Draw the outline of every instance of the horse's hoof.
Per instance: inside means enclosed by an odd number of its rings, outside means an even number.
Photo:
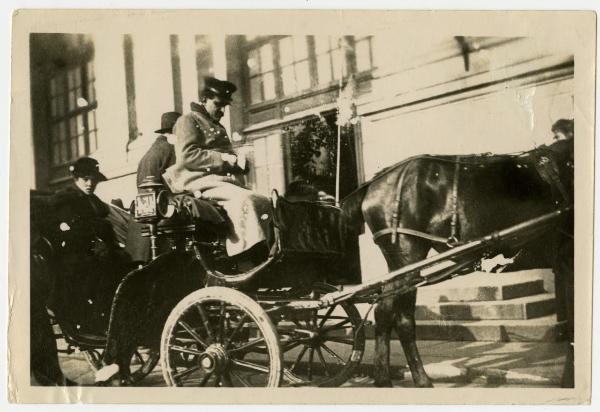
[[[434,387],[430,379],[419,382],[415,382],[415,387],[420,388],[432,388]]]

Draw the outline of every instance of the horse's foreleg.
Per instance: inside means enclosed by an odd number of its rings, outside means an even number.
[[[415,314],[416,292],[406,294],[402,294],[396,297],[394,302],[395,306],[389,309],[394,315],[392,321],[398,335],[416,387],[432,387],[432,384],[424,369],[418,350],[416,343],[416,328],[414,314]],[[425,258],[430,246],[426,243],[402,236],[398,238],[398,245],[386,244],[382,244],[381,247],[387,262],[390,270],[404,266],[410,263],[418,261]],[[388,286],[393,289],[395,285],[391,284]]]
[[[433,387],[432,382],[425,371],[416,343],[416,328],[414,315],[415,311],[416,296],[416,292],[403,295],[399,303],[399,308],[398,315],[395,320],[395,326],[407,360],[411,373],[414,382],[416,387]]]
[[[390,335],[393,323],[392,299],[385,299],[377,305],[374,312],[375,320],[375,335],[374,384],[378,387],[392,387],[390,368]]]
[[[563,241],[559,243],[554,264],[555,285],[555,289],[557,305],[557,316],[559,321],[566,321],[567,327],[566,335],[568,343],[565,364],[562,379],[561,386],[565,388],[573,388],[575,383],[574,380],[574,283],[574,242],[567,239],[560,239]]]

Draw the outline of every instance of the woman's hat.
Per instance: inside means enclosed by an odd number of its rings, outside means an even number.
[[[74,164],[69,167],[69,169],[74,177],[87,177],[85,176],[95,177],[99,182],[107,180],[106,176],[102,174],[99,170],[99,165],[98,161],[92,158],[88,157],[82,157],[77,160]]]
[[[182,114],[178,112],[167,112],[162,114],[161,119],[161,128],[155,131],[155,133],[172,133],[173,126],[174,126],[177,120]]]

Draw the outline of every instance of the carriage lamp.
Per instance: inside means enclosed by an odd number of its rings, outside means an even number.
[[[162,183],[156,178],[152,176],[147,176],[138,187],[138,194],[136,195],[134,212],[135,220],[139,222],[148,223],[151,253],[151,257],[154,261],[157,255],[157,224],[160,219],[172,217],[175,211],[175,207],[170,201],[169,194]]]
[[[172,217],[175,211],[175,206],[170,201],[169,194],[162,183],[152,176],[147,176],[139,186],[135,201],[135,219],[140,222],[147,222],[156,221],[161,218],[168,218]]]

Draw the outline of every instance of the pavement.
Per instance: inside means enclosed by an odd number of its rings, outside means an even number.
[[[546,342],[426,341],[418,341],[419,350],[426,370],[436,387],[559,387],[566,357],[567,342]],[[59,356],[62,369],[66,376],[82,385],[93,385],[94,375],[81,353],[74,353],[69,355],[63,354]],[[361,365],[343,387],[373,387],[372,373],[373,367],[374,344],[373,340],[367,340],[365,353]],[[393,375],[392,380],[395,387],[414,387],[413,383],[406,365],[406,361],[398,341],[392,341],[390,360]],[[141,386],[165,386],[159,364],[152,373],[141,382]],[[331,343],[332,349],[342,351]]]

